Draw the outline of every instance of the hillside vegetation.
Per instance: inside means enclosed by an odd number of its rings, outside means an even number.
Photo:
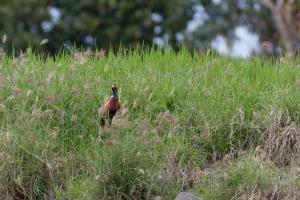
[[[271,60],[254,57],[247,60],[227,58],[211,54],[192,55],[184,49],[177,53],[170,50],[161,51],[152,49],[147,51],[120,52],[116,55],[110,54],[108,58],[98,58],[80,52],[70,55],[63,53],[55,58],[42,58],[29,52],[16,57],[4,56],[0,62],[0,199],[149,199],[155,196],[172,199],[181,191],[191,191],[207,199],[300,199],[300,58],[281,58],[277,60]],[[106,127],[100,138],[97,108],[111,93],[110,87],[113,82],[120,86],[119,93],[122,110],[110,127]]]

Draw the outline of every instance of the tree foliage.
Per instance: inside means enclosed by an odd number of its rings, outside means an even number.
[[[292,0],[234,0],[220,1],[219,3],[215,3],[215,1],[210,1],[200,0],[195,2],[204,6],[209,17],[204,26],[196,30],[190,38],[189,42],[192,43],[200,39],[199,47],[207,47],[207,42],[210,42],[217,34],[226,36],[228,38],[234,38],[233,32],[235,26],[245,26],[260,36],[261,42],[270,42],[277,46],[282,46],[286,51],[300,50],[300,2]],[[272,9],[264,2],[268,2],[275,5],[279,2],[283,2],[282,3],[277,10]],[[278,19],[283,21],[283,31],[288,32],[284,34],[279,27],[280,25]]]
[[[30,45],[33,49],[55,53],[65,44],[74,45],[78,47],[117,48],[120,44],[130,47],[135,47],[141,44],[151,45],[156,37],[162,38],[175,48],[186,42],[192,48],[204,49],[210,46],[210,42],[218,35],[222,35],[230,39],[234,38],[233,31],[236,26],[246,26],[259,35],[262,42],[268,41],[278,46],[282,46],[287,50],[300,49],[299,29],[300,25],[300,2],[293,0],[229,0],[225,1],[207,0],[122,0],[28,0],[24,1],[14,0],[0,0],[0,35],[7,35],[8,39],[4,47],[8,51],[14,48],[23,50]],[[207,16],[202,25],[192,32],[187,31],[188,24],[198,13],[197,6],[204,8],[203,14]],[[273,3],[283,2],[277,13],[269,7],[267,2]],[[278,25],[278,16],[284,20],[286,37]],[[49,41],[48,45],[40,46],[40,41],[46,37]],[[178,33],[184,37],[183,41],[178,40]],[[161,16],[161,20],[154,19],[152,15]]]

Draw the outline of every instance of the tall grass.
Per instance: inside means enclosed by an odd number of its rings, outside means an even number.
[[[300,80],[299,59],[262,60],[256,57],[247,60],[224,57],[213,54],[191,54],[184,49],[177,53],[171,50],[162,51],[151,49],[127,52],[120,52],[116,55],[111,54],[106,58],[98,58],[78,53],[71,55],[64,53],[54,58],[44,59],[29,52],[19,57],[3,57],[0,62],[0,173],[0,198],[41,199],[64,197],[82,199],[148,199],[154,195],[160,195],[171,198],[183,190],[193,190],[199,182],[197,173],[215,161],[222,159],[228,154],[238,155],[242,151],[252,151],[258,147],[263,146],[270,131],[270,116],[275,112],[283,112],[297,128],[299,124]],[[120,120],[105,131],[103,139],[99,141],[97,109],[103,100],[110,96],[110,85],[114,82],[120,85],[119,96],[123,108],[128,108],[129,112],[120,116]],[[297,153],[294,147],[291,153]]]

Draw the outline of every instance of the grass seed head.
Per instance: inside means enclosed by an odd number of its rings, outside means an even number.
[[[59,124],[63,125],[65,122],[65,112],[61,110],[59,112]]]
[[[42,46],[48,43],[50,41],[48,39],[44,39],[40,42],[40,46]]]
[[[56,102],[56,98],[53,96],[49,96],[45,98],[45,103],[50,104],[54,104]]]
[[[43,117],[48,118],[52,118],[54,113],[55,112],[51,109],[48,109],[43,112]]]
[[[14,96],[20,96],[25,92],[23,90],[19,88],[14,88],[16,89],[12,89],[14,90],[12,91]]]
[[[84,84],[84,89],[87,90],[92,88],[93,87],[92,83],[88,83],[90,82]]]
[[[71,117],[71,121],[75,123],[77,123],[79,119],[77,115],[73,114]]]
[[[0,113],[5,111],[6,106],[4,104],[0,104]]]
[[[114,147],[119,145],[121,143],[117,140],[115,139],[111,139],[105,142],[107,143],[104,143],[110,146],[113,146]]]
[[[86,91],[85,90],[84,95],[88,100],[91,100],[93,97],[92,93],[88,91]]]
[[[79,88],[73,88],[71,91],[72,94],[76,96],[80,96],[81,92]]]
[[[157,126],[153,131],[154,133],[158,135],[162,135],[165,131],[165,129],[163,127],[159,126]]]
[[[6,55],[6,54],[3,48],[1,46],[0,49],[0,59],[5,57]]]
[[[140,133],[142,136],[149,132],[150,132],[150,124],[149,119],[146,118],[144,119],[140,122],[139,127]]]
[[[3,88],[6,80],[5,76],[0,74],[0,89]]]
[[[41,109],[37,108],[34,108],[32,111],[32,116],[35,118],[41,118],[43,113]]]
[[[278,165],[282,166],[291,165],[296,162],[297,157],[300,153],[300,129],[293,123],[288,115],[283,112],[279,111],[273,111],[273,113],[268,121],[269,125],[267,129],[267,138],[263,146],[263,153],[265,157],[270,159]]]
[[[6,43],[7,39],[7,35],[5,33],[2,37],[2,43]]]

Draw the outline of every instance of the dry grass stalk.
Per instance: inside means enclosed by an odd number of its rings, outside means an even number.
[[[50,72],[48,76],[46,77],[48,78],[43,79],[38,81],[39,85],[45,85],[45,86],[49,85],[54,77],[54,72]],[[34,78],[33,76],[32,78]]]
[[[153,132],[158,135],[162,135],[165,131],[166,130],[162,127],[158,126],[154,128]]]
[[[73,54],[74,56],[75,57],[81,55],[79,56],[90,57],[94,57],[99,58],[106,57],[108,54],[109,53],[105,50],[96,51],[86,50],[88,51],[81,52],[77,52]]]
[[[159,134],[159,135],[168,131],[172,133],[179,133],[180,131],[180,125],[177,119],[172,115],[170,111],[165,111],[167,112],[161,113],[159,114],[156,119],[157,126],[153,131],[154,133]]]
[[[15,88],[15,90],[14,88],[12,92],[14,96],[20,96],[25,92],[23,90],[19,88]]]
[[[73,55],[74,63],[71,65],[73,66],[77,64],[82,65],[86,64],[87,63],[87,59],[86,52],[82,52],[84,53],[74,53]]]
[[[239,193],[235,195],[232,199],[235,200],[266,200],[268,199],[264,198],[261,192],[256,190],[256,187],[255,187],[251,190],[253,191],[243,193]]]
[[[7,35],[5,33],[2,37],[2,43],[6,43],[7,39]]]
[[[9,143],[13,141],[15,136],[15,134],[13,134],[13,133],[9,131],[4,131],[6,132],[0,132],[0,139],[6,143]]]
[[[52,118],[54,113],[55,112],[51,109],[48,109],[44,111],[43,114],[44,118]]]
[[[106,142],[105,144],[113,147],[117,146],[121,143],[117,140],[115,139],[111,139],[107,141]]]
[[[21,52],[19,56],[18,57],[13,59],[12,63],[14,67],[25,67],[26,63],[26,55],[27,57],[26,53]]]
[[[297,156],[300,152],[300,131],[298,127],[292,122],[289,116],[279,111],[273,112],[270,122],[269,120],[269,125],[267,129],[267,137],[266,141],[263,146],[263,152],[265,157],[270,159],[280,166],[293,165],[296,160]]]
[[[93,96],[91,92],[87,91],[85,91],[84,94],[85,98],[88,98],[86,99],[91,100]]]
[[[76,96],[80,96],[81,92],[80,89],[76,88],[73,88],[71,91],[72,94]]]
[[[51,109],[48,109],[44,111],[43,111],[39,108],[35,108],[33,109],[31,114],[33,118],[38,119],[48,119],[53,117],[54,113],[55,112]]]
[[[300,193],[296,191],[283,191],[276,185],[268,192],[257,189],[257,185],[255,185],[252,189],[251,191],[247,191],[240,193],[238,193],[231,199],[236,200],[299,200],[300,198]]]
[[[111,123],[112,127],[119,128],[127,128],[131,127],[131,124],[127,115],[125,114],[127,114],[129,110],[128,107],[121,107],[117,112],[113,118]]]
[[[107,57],[107,51],[103,50],[92,52],[94,51],[88,50],[84,52],[77,52],[73,53],[73,60],[74,60],[72,65],[73,67],[79,64],[80,66],[81,64],[81,66],[86,64],[88,60],[86,60],[90,57],[100,58]]]
[[[150,131],[150,124],[149,119],[146,118],[142,120],[139,125],[140,134],[143,136],[147,133],[151,132]]]
[[[3,48],[0,47],[0,59],[4,58],[6,54]]]
[[[26,96],[27,98],[33,94],[33,92],[30,88],[29,90],[27,90]]]
[[[53,96],[49,96],[45,98],[45,103],[50,104],[54,104],[56,102],[56,98]]]
[[[4,87],[6,79],[5,76],[0,74],[0,89]]]
[[[59,124],[63,125],[65,122],[65,112],[61,110],[60,112],[59,110]]]
[[[59,131],[60,131],[58,127],[54,127],[49,134],[49,139],[51,140],[55,140],[57,138]]]
[[[50,41],[48,39],[44,39],[40,42],[40,46],[42,46],[48,43]]]
[[[271,200],[299,200],[300,198],[300,192],[298,191],[289,191],[285,192],[281,191],[280,190],[278,187],[274,187],[272,190],[272,191],[265,195],[266,197],[266,199]]]
[[[42,116],[42,110],[38,108],[36,108],[32,110],[32,116],[35,118],[41,118]]]
[[[80,120],[79,119],[77,115],[76,114],[72,114],[71,118],[71,122],[76,123]]]
[[[300,80],[296,80],[296,82],[295,82],[297,86],[300,86]]]
[[[0,104],[0,113],[5,111],[6,106],[4,104]]]
[[[93,86],[93,84],[88,82],[89,83],[85,83],[84,85],[84,89],[87,90],[92,88]]]
[[[60,172],[64,169],[62,168],[67,164],[67,160],[64,158],[59,157],[55,157],[50,161],[51,171],[54,173],[52,174],[57,174],[62,173]]]
[[[178,163],[176,153],[177,155],[177,150],[173,153],[169,154],[167,159],[168,161],[164,174],[165,172],[167,176],[168,177],[175,182],[180,183],[181,185],[181,190],[186,191],[194,187],[194,186],[199,180],[203,173],[201,170],[195,168],[187,167],[183,167]]]
[[[205,90],[203,93],[204,96],[208,97],[212,96],[212,92],[208,90]]]
[[[163,144],[163,141],[159,138],[161,137],[156,137],[155,142],[155,144],[159,145]]]

